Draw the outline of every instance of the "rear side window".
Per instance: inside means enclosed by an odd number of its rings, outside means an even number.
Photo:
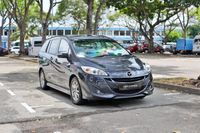
[[[60,41],[60,39],[55,39],[53,40],[52,40],[48,53],[55,55],[59,54],[58,53],[58,49]]]
[[[41,50],[41,52],[46,52],[48,44],[49,44],[49,40],[45,41],[45,42],[42,47]]]

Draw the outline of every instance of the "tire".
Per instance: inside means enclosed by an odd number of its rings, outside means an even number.
[[[40,88],[43,90],[47,90],[48,88],[47,83],[44,72],[43,70],[40,70],[39,75]]]
[[[78,77],[73,77],[70,83],[70,91],[72,103],[77,104],[75,105],[79,105],[83,104],[82,94],[81,87],[77,78]]]
[[[161,49],[160,54],[164,54],[164,50],[162,50]]]

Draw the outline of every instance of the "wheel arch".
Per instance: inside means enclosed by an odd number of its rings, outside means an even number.
[[[78,77],[74,74],[72,74],[69,79],[69,86],[71,85],[71,81],[75,76],[78,80]]]

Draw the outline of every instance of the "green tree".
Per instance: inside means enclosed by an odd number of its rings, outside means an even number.
[[[20,55],[23,54],[25,54],[24,44],[24,40],[26,33],[28,19],[29,9],[31,5],[34,1],[35,0],[3,0],[5,6],[7,10],[17,25],[19,29],[20,33]]]
[[[144,0],[123,0],[119,1],[115,0],[111,0],[107,2],[109,6],[111,6],[110,5],[115,7],[123,13],[131,17],[135,18],[135,19],[139,24],[139,29],[149,43],[150,44],[150,48],[149,52],[153,52],[153,37],[155,29],[155,27],[164,22],[165,22],[175,15],[180,12],[182,8],[187,7],[188,7],[193,4],[194,1],[196,2],[197,1],[198,3],[198,0],[185,1],[186,0],[178,0],[174,1],[170,0]]]
[[[62,0],[60,4],[59,3],[58,8],[56,14],[56,20],[59,21],[61,22],[59,23],[64,23],[67,21],[65,20],[69,18],[69,16],[73,18],[75,22],[75,25],[74,26],[78,33],[81,31],[79,30],[84,30],[86,26],[86,17],[87,13],[86,8],[87,8],[85,3],[83,2],[85,1],[75,0]]]
[[[177,39],[181,38],[182,35],[180,34],[182,33],[174,30],[172,31],[166,31],[169,32],[167,40],[169,42],[176,42]]]
[[[77,28],[74,28],[79,32],[81,28],[84,30],[86,29],[86,34],[97,34],[97,28],[98,30],[100,20],[104,10],[106,7],[106,1],[108,0],[62,0],[60,5],[58,6],[57,15],[56,15],[58,20],[61,20],[67,16],[70,16],[75,20]]]
[[[193,38],[197,35],[200,34],[200,25],[198,24],[194,24],[196,25],[192,25],[188,27],[188,35],[192,38]]]

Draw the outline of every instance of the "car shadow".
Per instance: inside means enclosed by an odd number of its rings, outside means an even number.
[[[74,105],[78,107],[96,108],[105,109],[105,107],[119,108],[123,106],[136,105],[140,105],[144,103],[146,103],[146,98],[142,99],[136,98],[129,98],[125,99],[109,99],[93,100],[84,100],[84,103],[80,106]],[[39,88],[41,87],[37,87],[38,90],[44,93],[45,93],[45,94],[57,99],[62,102],[69,104],[74,104],[71,101],[70,95],[66,94],[55,89],[49,87],[49,89],[47,90],[43,90]]]

